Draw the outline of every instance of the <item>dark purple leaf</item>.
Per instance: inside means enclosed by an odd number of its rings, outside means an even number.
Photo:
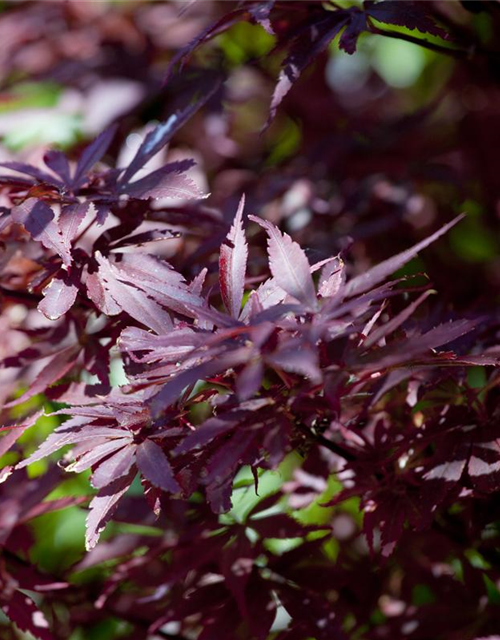
[[[210,39],[239,21],[245,10],[244,8],[237,8],[225,14],[215,22],[210,24],[199,33],[185,46],[178,51],[170,62],[167,71],[165,81],[167,83],[171,79],[174,67],[180,62],[182,66],[187,60],[193,51],[199,47],[204,42]]]
[[[85,180],[86,175],[96,163],[100,161],[108,149],[115,135],[117,129],[117,125],[113,125],[104,131],[89,145],[85,149],[82,153],[78,162],[71,187],[75,189],[81,186]]]
[[[232,415],[219,418],[212,418],[206,421],[186,437],[181,444],[177,446],[173,453],[177,455],[191,451],[189,450],[200,448],[218,436],[231,431],[239,421],[238,416],[230,416]]]
[[[449,343],[472,331],[479,324],[479,320],[465,320],[465,319],[446,323],[438,326],[423,334],[419,335],[415,335],[405,340],[393,343],[385,347],[379,349],[373,356],[369,356],[361,360],[367,371],[374,369],[379,370],[389,367],[397,366],[417,358],[427,355],[426,352]]]
[[[156,487],[173,494],[180,492],[180,488],[174,477],[172,469],[167,458],[160,447],[150,439],[147,439],[137,447],[136,460],[138,469],[143,477]]]
[[[15,443],[22,434],[29,428],[34,425],[43,414],[43,409],[26,418],[21,424],[8,426],[0,428],[0,431],[5,431],[6,433],[0,439],[0,456],[4,455]]]
[[[96,488],[102,488],[110,484],[116,480],[128,474],[134,462],[135,456],[135,446],[124,441],[125,446],[117,452],[113,453],[106,459],[100,462],[97,468],[93,473],[91,477],[91,484]]]
[[[445,234],[465,216],[461,215],[434,233],[411,248],[396,255],[370,269],[366,272],[355,277],[346,284],[345,293],[346,296],[352,296],[364,293],[384,280],[416,256],[420,251],[428,246]]]
[[[122,332],[120,336],[119,343],[122,350],[129,352],[137,351],[142,352],[140,357],[132,355],[135,361],[154,362],[160,359],[174,363],[182,359],[191,352],[193,348],[203,346],[206,340],[206,336],[200,333],[197,333],[190,329],[177,329],[164,335],[157,336],[139,328],[129,327]]]
[[[62,183],[51,174],[42,171],[31,165],[19,162],[0,162],[0,167],[4,167],[32,177],[39,182],[58,186]]]
[[[402,311],[384,325],[373,331],[369,334],[363,344],[363,346],[367,348],[375,344],[388,335],[392,333],[399,327],[409,318],[413,315],[414,312],[429,296],[434,292],[428,291],[422,294],[418,299],[409,305]]]
[[[277,538],[281,539],[305,537],[309,533],[315,531],[328,530],[331,528],[326,525],[322,527],[318,526],[304,525],[283,513],[254,518],[248,520],[247,525],[257,531],[262,538]]]
[[[58,225],[65,245],[69,247],[71,243],[76,237],[80,226],[89,211],[93,206],[91,203],[85,202],[74,205],[69,205],[62,207],[58,220]]]
[[[46,166],[50,168],[62,181],[65,185],[69,185],[71,181],[70,168],[67,158],[61,151],[55,150],[50,150],[45,153],[43,160]]]
[[[43,613],[38,608],[32,599],[24,593],[17,590],[8,595],[6,593],[0,600],[0,606],[5,615],[14,623],[19,630],[29,633],[38,640],[55,640],[49,629],[49,624]]]
[[[423,476],[427,480],[442,480],[455,483],[459,481],[467,465],[467,462],[468,450],[462,459],[448,460],[434,467]]]
[[[236,383],[236,391],[240,400],[243,401],[247,400],[252,397],[257,393],[261,386],[264,373],[264,366],[262,361],[260,358],[256,358],[247,364],[238,376]]]
[[[367,17],[365,12],[355,7],[350,9],[349,21],[342,34],[339,41],[339,48],[344,50],[349,54],[353,54],[356,50],[357,41],[359,36],[362,32],[367,30]]]
[[[38,304],[38,308],[49,320],[56,320],[65,314],[73,305],[76,299],[79,287],[79,279],[74,269],[70,272],[64,271],[60,271],[43,290],[44,299]]]
[[[102,313],[109,315],[116,315],[124,311],[141,322],[146,326],[160,333],[167,331],[173,327],[169,314],[154,300],[143,291],[137,288],[132,283],[124,282],[120,279],[120,270],[104,257],[97,253],[95,257],[99,265],[99,270],[89,275],[86,282],[88,295]]]
[[[140,179],[122,186],[121,192],[127,194],[132,197],[141,199],[156,198],[197,199],[207,196],[198,187],[192,179],[185,175],[185,172],[194,165],[194,161],[190,160],[185,160],[168,164]]]
[[[130,438],[130,432],[123,429],[90,425],[88,417],[84,416],[70,419],[52,433],[48,437],[32,455],[18,463],[17,468],[20,469],[49,455],[54,453],[66,445],[80,443],[87,441],[92,446],[95,444],[102,444],[102,439],[118,439],[121,443],[124,438]]]
[[[233,435],[224,445],[219,448],[206,465],[207,475],[203,478],[203,482],[207,485],[207,496],[211,504],[212,510],[217,513],[221,513],[226,511],[231,508],[232,481],[245,455],[254,442],[256,435],[254,432],[248,430]]]
[[[79,458],[69,465],[65,467],[65,471],[79,473],[87,469],[101,461],[104,458],[114,453],[119,449],[123,449],[126,445],[130,444],[131,439],[123,438],[113,438],[103,443],[96,446],[93,444],[96,439],[95,436],[90,442],[91,446],[90,450],[77,457]]]
[[[165,122],[161,123],[148,133],[133,159],[122,175],[120,181],[122,185],[130,181],[131,177],[140,169],[170,141],[179,128],[185,124],[208,100],[218,87],[218,83],[214,83],[211,89],[198,98],[193,102],[173,113]]]
[[[290,52],[284,62],[272,98],[268,123],[274,118],[278,107],[286,95],[305,69],[327,48],[329,44],[346,24],[349,19],[344,12],[325,12],[325,17],[319,20],[315,20],[309,25],[303,28],[302,32],[290,42],[289,47]]]
[[[96,222],[100,227],[105,223],[108,217],[111,212],[109,206],[109,205],[103,203],[95,202],[93,204],[96,210]]]
[[[269,363],[288,372],[296,373],[310,379],[313,384],[319,384],[323,378],[319,366],[318,355],[316,351],[308,346],[300,344],[300,342],[291,340],[289,344],[285,345],[284,347],[267,358]]]
[[[74,365],[79,355],[79,348],[76,344],[65,348],[53,355],[36,377],[30,386],[22,395],[6,404],[5,407],[12,407],[22,403],[36,395],[45,391],[48,387],[68,373]]]
[[[124,247],[140,247],[144,245],[174,238],[179,238],[181,234],[179,232],[175,232],[168,229],[157,229],[148,231],[129,236],[114,243],[113,244],[112,252],[119,252]]]
[[[426,3],[403,0],[387,0],[383,2],[374,2],[369,0],[364,3],[366,13],[371,17],[386,24],[409,28],[408,29],[412,30],[418,29],[421,33],[429,34],[446,39],[447,35],[446,31],[436,24],[435,18]]]
[[[232,367],[246,362],[250,354],[249,348],[244,347],[222,355],[212,361],[208,361],[200,365],[184,371],[177,375],[162,388],[162,390],[153,397],[150,402],[151,410],[153,414],[159,414],[178,400],[179,400],[183,390],[187,387],[204,378],[215,375]]]
[[[100,490],[98,494],[94,497],[89,506],[89,513],[86,520],[86,547],[87,551],[93,548],[97,543],[101,533],[111,518],[117,506],[119,501],[131,485],[134,477],[134,471],[129,474],[119,479],[111,485]]]
[[[252,18],[267,31],[270,35],[274,35],[274,33],[271,22],[270,17],[271,12],[275,3],[275,0],[265,0],[267,1],[253,3],[249,5],[248,10]]]
[[[46,500],[36,505],[26,514],[25,519],[27,521],[40,516],[41,515],[65,509],[69,507],[79,505],[87,501],[86,496],[69,496],[52,500]]]
[[[189,292],[194,294],[198,296],[201,296],[203,288],[203,285],[205,281],[208,270],[205,266],[200,272],[189,284],[188,287]]]
[[[179,313],[192,317],[197,317],[197,309],[204,305],[204,300],[198,296],[190,292],[182,275],[174,270],[169,264],[148,254],[133,253],[123,255],[120,263],[108,263],[107,273],[119,283],[123,283],[138,289],[137,295],[146,295],[157,303]]]
[[[270,278],[260,285],[256,291],[251,292],[248,302],[244,307],[239,318],[243,321],[248,321],[252,316],[252,320],[260,314],[263,310],[267,310],[268,308],[281,306],[280,304],[286,297],[286,292],[279,286],[274,278]]]
[[[12,208],[12,217],[13,221],[24,226],[26,230],[34,240],[41,242],[46,248],[55,252],[61,257],[65,265],[70,265],[72,261],[70,250],[63,237],[57,223],[54,219],[54,213],[50,207],[43,202],[33,198],[29,198],[20,205]]]

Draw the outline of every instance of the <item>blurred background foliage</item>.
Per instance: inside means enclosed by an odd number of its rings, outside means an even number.
[[[224,94],[180,134],[177,147],[194,155],[212,194],[208,205],[218,207],[244,186],[250,197],[249,210],[278,221],[319,259],[352,242],[351,259],[356,270],[396,252],[425,234],[430,227],[465,210],[466,221],[453,229],[449,238],[406,267],[404,274],[428,273],[446,304],[482,307],[495,303],[500,277],[498,237],[500,194],[496,157],[500,144],[500,90],[496,82],[500,69],[484,69],[406,41],[362,34],[355,56],[343,53],[334,40],[325,56],[307,70],[282,105],[272,126],[261,134],[282,55],[272,51],[275,39],[261,27],[241,22],[198,49],[191,62],[193,66],[213,68],[226,74]],[[175,84],[162,85],[166,68],[175,51],[228,8],[229,3],[208,1],[195,3],[105,0],[7,3],[0,4],[0,162],[14,157],[34,163],[52,145],[76,155],[84,144],[112,121],[119,119],[123,144],[119,155],[124,159],[136,143],[137,132],[165,117]],[[34,541],[30,558],[42,569],[59,576],[83,557],[86,503],[36,517],[30,525]],[[293,470],[303,462],[298,454],[292,454],[278,471],[262,473],[257,497],[249,470],[240,474],[234,488],[234,510],[221,517],[221,523],[241,520],[255,503],[292,480]],[[322,493],[304,508],[291,507],[285,496],[274,509],[291,511],[304,524],[316,524],[336,517],[343,528],[360,526],[356,498],[331,510],[321,507],[340,487],[332,479]],[[491,45],[495,37],[491,13],[469,13],[457,3],[439,3],[444,13],[476,32],[482,43]],[[128,623],[109,617],[92,627],[78,630],[68,640],[99,640],[129,637]],[[58,417],[43,417],[18,440],[23,455],[31,454],[58,422]],[[48,497],[89,496],[87,474],[67,478]],[[103,580],[110,570],[107,562],[69,575],[74,584]],[[13,420],[38,407],[58,408],[39,395],[10,413]],[[414,601],[418,606],[432,601],[434,596],[424,584],[415,586]],[[102,539],[138,529],[115,521],[106,529]],[[301,540],[268,540],[269,548],[278,555]],[[47,461],[31,464],[28,473],[33,478],[47,472]],[[479,388],[485,381],[483,369],[472,370],[470,384]],[[2,465],[16,463],[21,452],[9,452],[0,459]],[[327,551],[334,561],[339,543],[332,536]],[[500,603],[499,591],[490,584],[490,599]],[[143,535],[159,535],[154,527],[144,526]],[[484,560],[474,555],[469,560],[476,565]],[[140,484],[131,491],[141,494]]]

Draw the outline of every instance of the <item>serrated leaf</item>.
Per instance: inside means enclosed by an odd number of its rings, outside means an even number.
[[[77,460],[65,467],[65,471],[79,473],[87,469],[101,461],[104,458],[114,453],[119,449],[122,449],[131,440],[124,438],[115,438],[95,446],[91,440],[91,449],[81,455],[79,455]]]
[[[85,202],[72,205],[63,206],[59,215],[58,224],[63,240],[63,241],[68,248],[71,243],[76,237],[80,226],[87,214],[94,206],[93,203]]]
[[[46,183],[60,186],[61,182],[52,175],[41,170],[31,165],[24,163],[13,161],[9,162],[4,162],[0,163],[0,166],[29,176],[41,183]]]
[[[72,188],[79,188],[84,181],[87,173],[103,157],[110,145],[113,139],[117,129],[117,125],[113,125],[104,131],[91,143],[84,150],[81,155],[77,165],[72,183]]]
[[[141,282],[139,278],[135,277],[130,278],[132,282],[126,282],[123,267],[116,266],[97,251],[95,258],[99,266],[98,271],[89,275],[86,282],[88,295],[101,312],[107,315],[116,315],[124,311],[158,333],[162,333],[172,328],[172,323],[168,312],[146,292],[134,286]]]
[[[71,181],[70,168],[68,161],[64,153],[57,150],[49,150],[44,155],[44,163],[61,179],[64,184],[69,185]]]
[[[56,320],[63,316],[73,305],[76,299],[79,287],[79,280],[72,269],[71,273],[65,272],[59,272],[42,291],[44,298],[38,305],[38,309],[50,320]]]
[[[70,249],[64,241],[64,239],[56,222],[53,210],[47,204],[34,198],[30,198],[19,205],[12,208],[12,217],[13,221],[24,226],[24,227],[34,240],[41,242],[46,248],[55,252],[61,257],[65,265],[70,265],[72,261]]]
[[[121,192],[127,194],[131,197],[141,199],[175,198],[184,199],[199,199],[207,196],[199,188],[192,179],[184,173],[195,164],[193,160],[184,160],[177,162],[168,164],[140,179],[126,184],[121,188]]]
[[[248,248],[243,227],[243,213],[245,201],[244,194],[241,199],[231,228],[225,241],[220,248],[219,267],[219,280],[222,298],[227,311],[235,318],[239,317],[244,290],[246,267],[248,255]]]
[[[34,425],[43,414],[43,410],[41,410],[28,417],[20,424],[0,428],[0,432],[5,431],[6,433],[0,439],[0,456],[4,455],[15,443],[22,434],[29,428]]]
[[[156,229],[132,235],[122,239],[112,244],[111,252],[120,252],[123,248],[140,247],[148,244],[166,240],[179,238],[181,234],[178,232],[172,231],[168,229]]]
[[[206,377],[215,375],[239,364],[246,362],[249,356],[250,352],[249,348],[244,347],[223,354],[214,359],[203,363],[190,369],[183,371],[168,381],[160,391],[152,397],[149,402],[153,415],[158,415],[177,401],[185,388]]]
[[[339,48],[345,51],[349,54],[353,54],[355,52],[358,38],[360,34],[368,29],[366,13],[354,6],[349,12],[349,21],[342,33],[339,42]]]
[[[310,265],[304,252],[298,244],[292,240],[288,234],[282,234],[273,224],[254,216],[249,216],[249,218],[264,228],[268,235],[268,250],[270,270],[277,284],[287,293],[295,298],[309,309],[315,309],[317,305],[317,300],[313,282],[310,271]]]
[[[426,3],[403,0],[393,0],[382,2],[374,2],[370,0],[365,3],[366,13],[371,17],[383,23],[407,28],[411,30],[417,30],[424,34],[429,34],[446,39],[448,35],[446,31],[437,24]]]
[[[38,608],[31,598],[21,591],[15,590],[10,594],[0,599],[0,606],[5,615],[23,632],[27,632],[38,640],[54,640],[54,637],[50,631],[48,622],[42,612]]]
[[[232,430],[241,418],[237,416],[224,416],[220,418],[214,417],[206,421],[187,436],[174,450],[174,454],[178,455],[203,446],[218,436]]]
[[[123,429],[90,425],[89,427],[84,427],[90,423],[88,417],[84,416],[70,419],[48,436],[48,437],[32,455],[18,463],[16,468],[19,469],[23,468],[54,453],[66,445],[81,443],[87,441],[91,443],[103,438],[112,439],[121,439],[129,437],[130,433]]]
[[[91,476],[91,484],[96,488],[102,488],[110,484],[123,476],[128,474],[135,460],[135,453],[136,447],[127,440],[123,442],[123,448],[112,454],[106,459],[100,462],[98,466]]]
[[[133,480],[134,474],[130,473],[129,475],[119,479],[111,485],[100,490],[98,494],[94,497],[89,506],[89,513],[86,520],[86,546],[87,552],[97,544],[101,533],[111,518],[121,498],[129,488]]]
[[[22,403],[34,396],[45,391],[48,387],[68,373],[75,363],[79,354],[79,347],[76,345],[72,345],[61,350],[51,357],[47,363],[37,375],[35,379],[28,389],[19,397],[4,405],[6,407],[12,407]]]
[[[171,493],[176,493],[180,492],[180,488],[174,477],[173,471],[167,458],[160,447],[150,439],[147,439],[137,447],[136,458],[137,466],[143,477],[156,487]]]
[[[392,333],[405,322],[424,301],[434,292],[428,291],[422,294],[418,299],[406,307],[406,308],[385,324],[371,332],[363,343],[363,346],[367,348],[375,344],[388,335]]]
[[[373,267],[366,272],[353,278],[346,284],[345,291],[345,296],[351,296],[358,295],[367,291],[377,285],[403,266],[418,254],[422,250],[444,235],[462,219],[465,215],[460,215],[427,238],[423,240],[409,249],[386,260]]]
[[[276,114],[277,109],[286,95],[305,69],[324,51],[339,32],[348,22],[348,17],[344,11],[326,13],[320,20],[316,19],[310,24],[306,24],[301,31],[289,44],[289,54],[284,60],[272,98],[267,126],[268,126]]]
[[[120,179],[120,183],[123,184],[130,181],[131,177],[137,173],[140,169],[170,141],[179,128],[185,124],[206,102],[217,88],[217,83],[214,83],[211,90],[204,92],[204,94],[192,103],[179,109],[169,117],[166,121],[161,123],[148,133],[129,165],[125,170]]]

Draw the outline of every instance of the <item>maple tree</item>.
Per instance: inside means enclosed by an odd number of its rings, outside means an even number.
[[[118,117],[113,111],[99,135],[58,148],[43,144],[41,153],[6,152],[0,161],[0,336],[2,421],[0,606],[6,617],[5,639],[27,632],[42,640],[116,637],[185,640],[346,640],[387,638],[493,640],[500,624],[500,570],[496,508],[500,486],[500,437],[498,431],[498,258],[485,239],[498,231],[498,188],[495,177],[472,160],[497,112],[482,100],[487,88],[497,102],[495,43],[481,32],[478,14],[500,28],[498,3],[369,1],[360,3],[266,1],[198,4],[180,15],[174,2],[84,8],[81,3],[29,3],[0,13],[0,29],[18,27],[1,70],[8,101],[17,75],[63,82],[84,93],[95,84],[104,92],[107,75],[123,78],[130,103]],[[397,99],[375,76],[359,87],[359,105],[350,116],[349,89],[327,84],[329,52],[363,56],[364,37],[406,42],[455,65],[435,96],[412,112],[398,115]],[[86,516],[78,552],[49,566],[39,522],[62,522],[68,513]],[[448,102],[466,86],[464,135],[452,136]],[[164,40],[157,25],[185,25],[183,39],[173,44]],[[86,55],[77,54],[67,38],[89,42]],[[48,19],[64,25],[53,32],[33,28]],[[296,127],[302,133],[299,149],[285,147]],[[245,102],[259,104],[257,122]],[[245,42],[231,33],[250,28]]]

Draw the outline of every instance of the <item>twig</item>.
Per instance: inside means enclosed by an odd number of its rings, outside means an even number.
[[[299,422],[295,423],[298,429],[306,436],[320,445],[328,449],[348,462],[355,460],[355,456],[350,452],[346,450],[341,446],[322,435],[314,432],[303,423]]]
[[[430,42],[424,39],[415,37],[411,35],[399,32],[381,29],[370,23],[370,28],[369,32],[374,34],[406,41],[423,47],[438,53],[440,53],[454,57],[459,59],[463,59],[468,57],[479,50],[473,51],[449,47]]]
[[[138,617],[131,613],[126,613],[111,606],[105,606],[105,609],[115,616],[118,616],[130,623],[144,629],[148,630],[150,625],[148,621]],[[152,635],[156,635],[169,640],[188,640],[188,637],[175,633],[171,633],[160,630],[156,630]]]
[[[41,296],[24,291],[15,290],[11,290],[4,287],[0,285],[0,295],[6,298],[27,302],[31,302],[36,303],[41,300]]]

